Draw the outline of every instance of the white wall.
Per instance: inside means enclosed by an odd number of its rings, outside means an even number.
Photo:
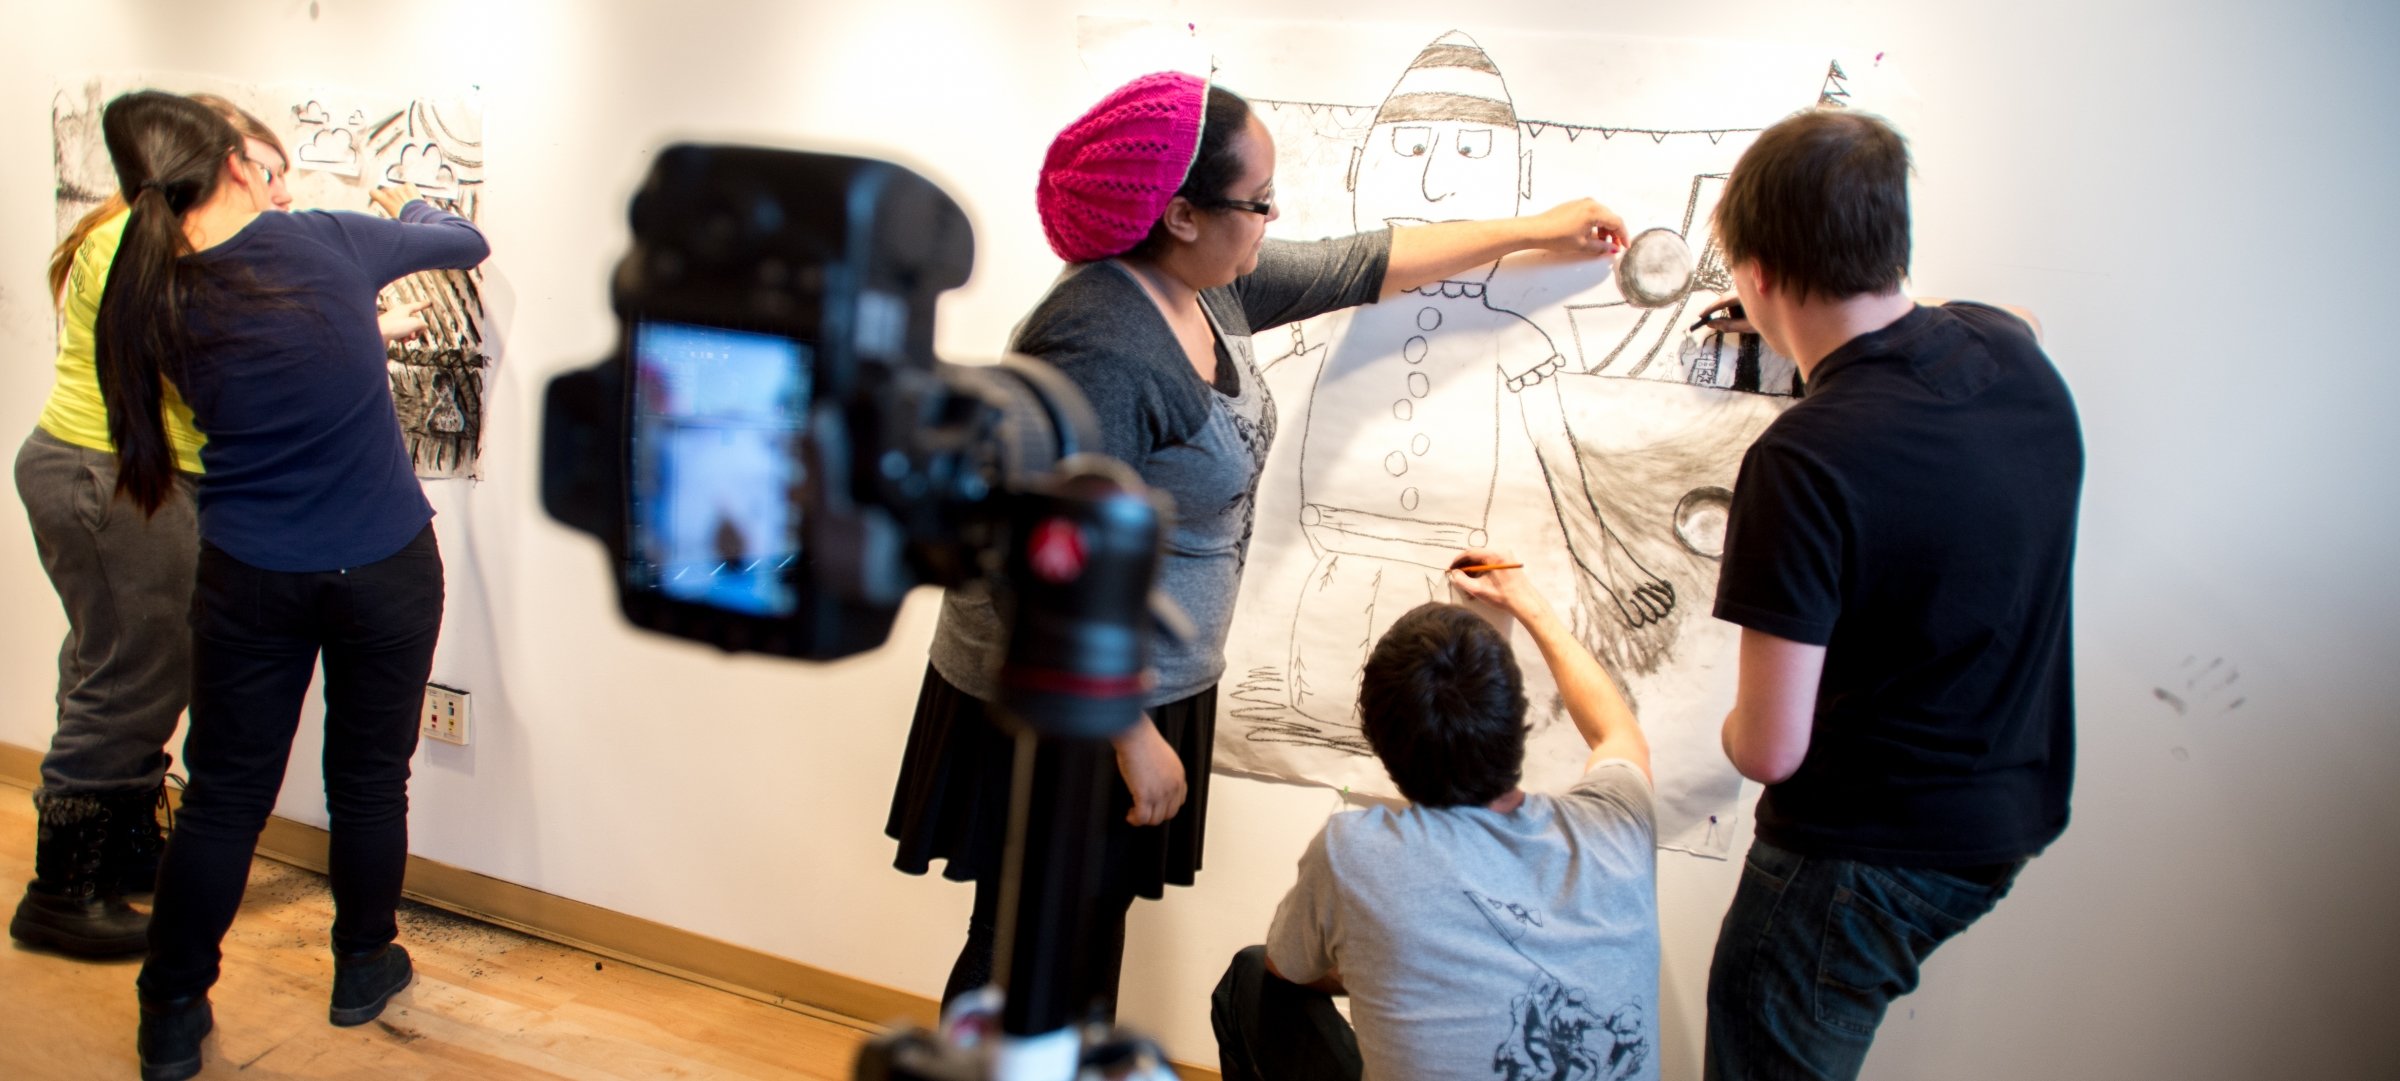
[[[1933,960],[1924,989],[1897,1009],[1867,1070],[1875,1078],[2370,1076],[2400,1059],[2400,1040],[2373,996],[2400,950],[2380,904],[2391,895],[2400,797],[2384,775],[2400,757],[2400,578],[2392,570],[2395,375],[2374,316],[2394,291],[2395,48],[2400,18],[2388,3],[2087,3],[1794,5],[1756,0],[1673,9],[1614,1],[1498,4],[1468,19],[1450,4],[1390,0],[1310,14],[1479,30],[1530,29],[1868,45],[1904,71],[1920,97],[1895,111],[1919,155],[1917,288],[2032,306],[2080,400],[2090,452],[2079,596],[2082,757],[2074,825],[1998,912]],[[180,5],[122,2],[11,7],[1,61],[0,286],[0,432],[28,429],[47,385],[51,332],[38,273],[51,240],[48,110],[53,80],[104,71],[180,71],[409,90],[482,84],[490,107],[492,272],[508,330],[481,485],[434,484],[452,599],[436,676],[474,692],[477,742],[420,753],[412,829],[418,854],[924,994],[936,993],[967,914],[964,888],[893,873],[880,828],[930,625],[922,597],[884,652],[824,668],[736,658],[628,631],[615,618],[600,549],[540,514],[534,469],[541,385],[611,345],[603,277],[624,242],[623,202],[652,149],[673,136],[743,137],[896,155],[946,185],[976,220],[983,255],[975,282],[946,302],[940,342],[953,357],[987,356],[1053,270],[1026,198],[1046,137],[1091,98],[1073,47],[1074,3],[365,3],[335,0]],[[1125,1014],[1191,1060],[1212,1058],[1205,994],[1230,951],[1257,938],[1329,793],[1219,778],[1203,884],[1135,911]],[[0,741],[45,744],[59,615],[22,529],[0,531]],[[1694,1077],[1707,953],[1738,864],[1662,859],[1667,1076]],[[2238,687],[2181,717],[2152,695],[2188,655],[2227,658]],[[1202,19],[1276,17],[1282,4],[1240,0],[1217,5],[1117,2],[1102,11]],[[283,813],[322,822],[311,743],[300,750]]]

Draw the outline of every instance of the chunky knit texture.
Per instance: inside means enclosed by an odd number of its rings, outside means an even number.
[[[1037,188],[1037,205],[1046,237],[1054,252],[1069,262],[1088,262],[1124,254],[1146,236],[1185,179],[1197,151],[1206,102],[1206,81],[1196,76],[1172,71],[1141,76],[1118,88],[1057,136],[1048,152]]]

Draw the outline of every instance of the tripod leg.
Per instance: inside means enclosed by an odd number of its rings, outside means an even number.
[[[1013,1037],[1049,1033],[1081,1021],[1088,1003],[1074,1001],[1079,987],[1089,988],[1079,976],[1091,962],[1089,937],[1098,903],[1107,799],[1115,775],[1114,756],[1106,740],[1041,737],[1019,728],[1007,858],[1004,870],[995,976],[1006,989],[1001,1029]]]

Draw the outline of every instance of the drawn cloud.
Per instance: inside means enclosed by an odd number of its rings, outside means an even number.
[[[330,118],[325,108],[319,101],[311,100],[301,105],[294,106],[292,110],[296,122],[305,125],[322,125],[328,123]]]
[[[348,128],[321,128],[307,141],[301,144],[296,155],[298,168],[356,176],[359,171],[359,158],[353,134]]]
[[[385,170],[384,179],[392,183],[411,183],[430,194],[447,195],[458,186],[457,174],[445,160],[439,144],[428,142],[407,144],[402,147],[393,163]]]

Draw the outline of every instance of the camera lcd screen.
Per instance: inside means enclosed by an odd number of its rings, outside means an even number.
[[[810,394],[810,346],[782,336],[679,323],[637,323],[633,339],[630,583],[681,601],[754,616],[789,616],[795,611],[794,565],[800,553],[802,467],[798,455]]]

